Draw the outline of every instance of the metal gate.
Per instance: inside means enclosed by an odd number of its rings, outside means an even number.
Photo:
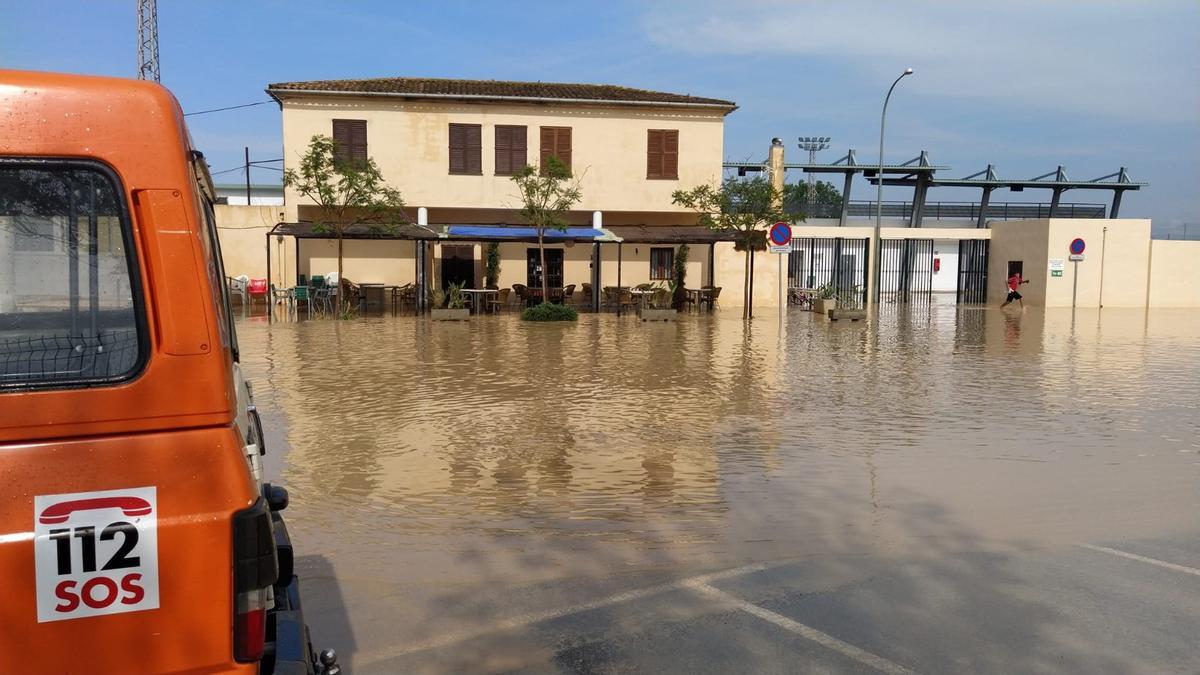
[[[987,275],[989,248],[989,240],[964,239],[959,242],[959,250],[957,291],[957,303],[962,304],[985,304],[987,300]]]
[[[933,254],[933,239],[885,239],[880,241],[881,256],[880,260],[879,303],[902,303],[915,302],[930,303],[932,298]]]
[[[868,240],[864,238],[825,238],[801,237],[792,239],[788,263],[788,290],[815,291],[827,287],[831,288],[841,307],[856,308],[863,306],[866,298],[866,281]],[[789,291],[789,298],[795,294]]]

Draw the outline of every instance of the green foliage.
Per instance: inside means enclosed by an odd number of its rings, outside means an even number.
[[[398,190],[387,186],[374,160],[357,161],[338,159],[336,142],[328,136],[313,135],[307,150],[301,157],[298,168],[287,169],[283,174],[284,185],[293,189],[314,202],[319,210],[313,230],[320,233],[335,233],[338,243],[338,278],[343,278],[343,251],[342,242],[346,228],[360,224],[368,224],[372,232],[378,233],[394,231],[396,224],[406,222],[403,200]],[[340,293],[338,299],[339,311],[342,305]]]
[[[446,295],[443,290],[434,288],[431,293],[431,307],[437,308],[441,308],[446,301]]]
[[[676,287],[685,285],[686,273],[686,268],[689,257],[690,250],[688,244],[682,244],[676,251],[674,259],[673,277],[671,287],[672,293]]]
[[[521,319],[527,321],[576,321],[578,317],[577,311],[573,308],[569,306],[550,303],[543,303],[524,309],[521,314]]]
[[[823,181],[814,182],[812,198],[810,199],[808,184],[804,182],[785,185],[783,192],[783,210],[792,217],[799,216],[803,217],[808,211],[806,207],[810,204],[817,205],[840,205],[843,197],[833,184]]]
[[[835,298],[838,288],[831,282],[823,285],[816,290],[818,299],[826,300]]]
[[[550,156],[541,171],[531,165],[526,165],[510,178],[517,186],[522,204],[519,215],[537,230],[541,268],[545,271],[544,236],[547,229],[565,232],[568,225],[566,215],[582,198],[579,182],[568,167],[555,156]],[[542,274],[543,297],[548,297],[547,274]]]
[[[744,303],[743,318],[750,318],[752,303],[749,296],[749,287],[753,272],[750,258],[752,250],[766,250],[766,228],[777,221],[790,220],[782,209],[783,195],[764,178],[742,179],[730,177],[718,189],[706,184],[697,186],[689,190],[677,190],[673,192],[673,202],[697,212],[699,223],[711,229],[735,234],[736,249],[745,252],[746,258],[743,292]]]
[[[465,298],[462,289],[465,283],[452,284],[447,285],[446,296],[446,308],[451,309],[461,309],[465,308]]]
[[[501,261],[499,247],[499,243],[493,242],[487,245],[486,253],[485,274],[485,288],[496,288],[501,269]]]

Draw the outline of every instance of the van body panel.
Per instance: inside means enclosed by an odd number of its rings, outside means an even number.
[[[15,491],[11,499],[0,500],[0,567],[4,572],[4,600],[0,605],[0,651],[29,672],[157,672],[254,671],[254,664],[238,665],[233,662],[231,619],[233,614],[231,514],[253,504],[258,495],[245,467],[240,438],[232,426],[203,429],[0,446],[0,478]],[[156,488],[158,608],[48,622],[38,622],[37,592],[39,583],[35,554],[35,498],[88,491],[114,491],[146,487]],[[102,518],[122,519],[119,511],[99,513]],[[112,546],[97,549],[101,565]],[[43,569],[42,585],[53,571]],[[72,551],[78,563],[78,541]]]

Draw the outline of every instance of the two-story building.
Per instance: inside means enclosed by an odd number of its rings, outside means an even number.
[[[708,243],[713,237],[696,223],[696,214],[671,202],[673,190],[720,182],[722,173],[724,117],[737,108],[733,101],[607,85],[400,78],[275,83],[266,90],[281,106],[285,166],[294,168],[314,135],[332,136],[347,157],[372,157],[387,183],[402,192],[410,219],[443,234],[434,242],[402,238],[345,241],[345,276],[357,282],[404,284],[417,280],[422,263],[436,286],[451,280],[482,286],[486,243],[500,241],[500,288],[519,283],[536,286],[539,272],[528,237],[505,236],[523,223],[518,214],[521,204],[512,175],[528,163],[538,167],[552,154],[569,166],[579,180],[583,197],[568,218],[578,229],[548,245],[547,274],[552,285],[593,283],[597,257],[603,285],[617,284],[616,245],[596,245],[594,241],[621,242],[621,285],[666,278],[679,242]],[[336,242],[302,236],[293,241],[279,240],[276,260],[283,263],[276,284],[291,285],[290,275],[326,274],[336,268]],[[718,285],[741,287],[741,259],[729,242],[689,247],[688,286],[699,286],[716,278]],[[297,224],[288,231],[302,233],[315,214],[313,203],[291,189],[285,190],[284,221]],[[722,295],[722,304],[738,304],[737,292]],[[586,232],[598,227],[606,235],[593,241]]]

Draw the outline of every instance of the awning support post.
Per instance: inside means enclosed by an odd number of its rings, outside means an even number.
[[[618,241],[617,266],[617,316],[620,317],[621,313],[621,294],[622,256],[622,243]]]

